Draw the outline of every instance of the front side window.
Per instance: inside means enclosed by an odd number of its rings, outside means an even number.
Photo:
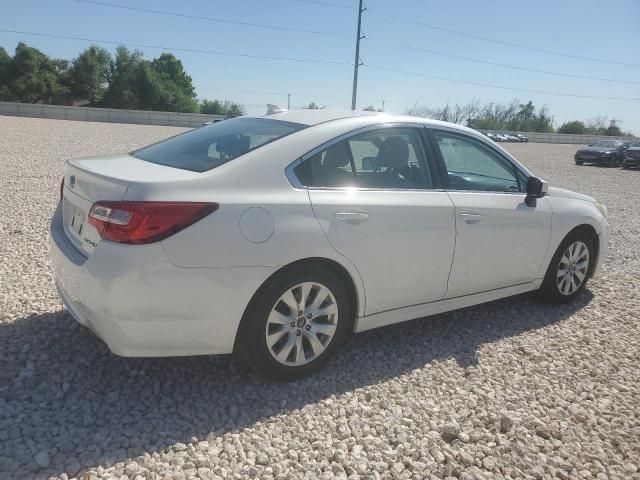
[[[232,160],[248,152],[302,129],[305,125],[270,119],[240,117],[219,122],[187,132],[133,152],[132,156],[149,162],[176,168],[199,172],[208,171]]]
[[[524,191],[526,182],[523,175],[519,173],[513,164],[487,147],[472,139],[459,135],[440,132],[435,132],[435,137],[447,171],[449,188],[453,190],[514,192]]]
[[[423,147],[418,129],[408,128],[383,128],[365,132],[336,143],[307,159],[294,169],[294,173],[304,186],[322,188],[351,187],[367,188],[418,189],[434,188],[432,176],[427,164]]]

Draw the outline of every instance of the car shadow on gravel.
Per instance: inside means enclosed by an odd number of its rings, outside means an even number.
[[[191,357],[159,359],[128,359],[115,356],[90,332],[78,324],[65,312],[29,316],[0,326],[0,478],[20,478],[65,474],[70,476],[96,465],[108,465],[149,452],[158,451],[174,444],[206,439],[243,428],[343,392],[385,381],[436,361],[455,359],[463,369],[477,363],[479,348],[484,344],[557,323],[585,306],[592,298],[591,292],[586,292],[572,304],[556,306],[541,304],[529,294],[363,333],[351,339],[322,372],[305,379],[288,384],[267,381],[253,374],[238,360],[230,356]]]

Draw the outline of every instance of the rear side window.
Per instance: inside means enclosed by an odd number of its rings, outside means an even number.
[[[304,128],[305,125],[271,119],[253,118],[237,118],[223,121],[204,127],[199,128],[130,153],[135,157],[149,162],[176,168],[200,172],[208,171],[232,160],[246,153]]]
[[[394,127],[377,129],[362,133],[336,143],[307,159],[294,169],[294,173],[304,186],[321,188],[354,187],[380,189],[434,189],[433,179],[426,160],[418,129]]]

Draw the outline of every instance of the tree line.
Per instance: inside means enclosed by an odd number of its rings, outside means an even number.
[[[551,133],[567,133],[623,136],[634,136],[630,133],[622,131],[615,119],[608,120],[605,116],[599,116],[586,122],[575,120],[566,122],[554,129],[554,121],[546,105],[538,108],[530,101],[521,104],[517,98],[506,104],[498,103],[488,103],[482,104],[480,100],[475,98],[465,104],[448,104],[438,107],[423,106],[416,104],[412,107],[406,109],[405,113],[409,115],[421,116],[464,125],[479,130],[499,130]]]
[[[117,47],[114,55],[104,48],[92,46],[84,50],[71,60],[51,58],[39,50],[20,42],[11,57],[5,49],[0,47],[0,101],[9,101],[112,108],[184,112],[195,112],[236,116],[245,113],[242,106],[229,101],[213,100],[198,100],[192,79],[185,71],[182,62],[172,54],[164,53],[151,60],[144,59],[141,51],[128,49],[124,46]]]
[[[114,55],[102,47],[90,46],[71,60],[51,58],[39,50],[19,42],[12,57],[0,46],[0,101],[10,101],[110,108],[203,113],[235,116],[247,113],[241,105],[227,100],[198,100],[192,79],[186,72],[181,61],[171,53],[163,53],[151,60],[144,59],[142,52],[118,45]],[[516,99],[506,104],[492,102],[483,104],[475,98],[465,104],[448,104],[438,107],[416,105],[406,109],[405,113],[466,125],[475,129],[607,135],[632,135],[621,130],[618,121],[600,115],[589,121],[571,120],[554,129],[554,121],[546,105],[538,108],[531,102],[521,103]],[[311,109],[325,108],[311,102],[306,108]],[[364,110],[381,111],[373,106],[368,106]]]

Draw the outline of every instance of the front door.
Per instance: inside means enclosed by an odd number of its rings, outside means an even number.
[[[446,171],[449,195],[455,207],[456,241],[454,257],[448,284],[447,299],[530,282],[539,276],[540,267],[546,255],[551,233],[551,210],[547,198],[538,199],[535,208],[525,205],[526,174],[505,155],[473,137],[462,134],[436,130],[432,133]]]

